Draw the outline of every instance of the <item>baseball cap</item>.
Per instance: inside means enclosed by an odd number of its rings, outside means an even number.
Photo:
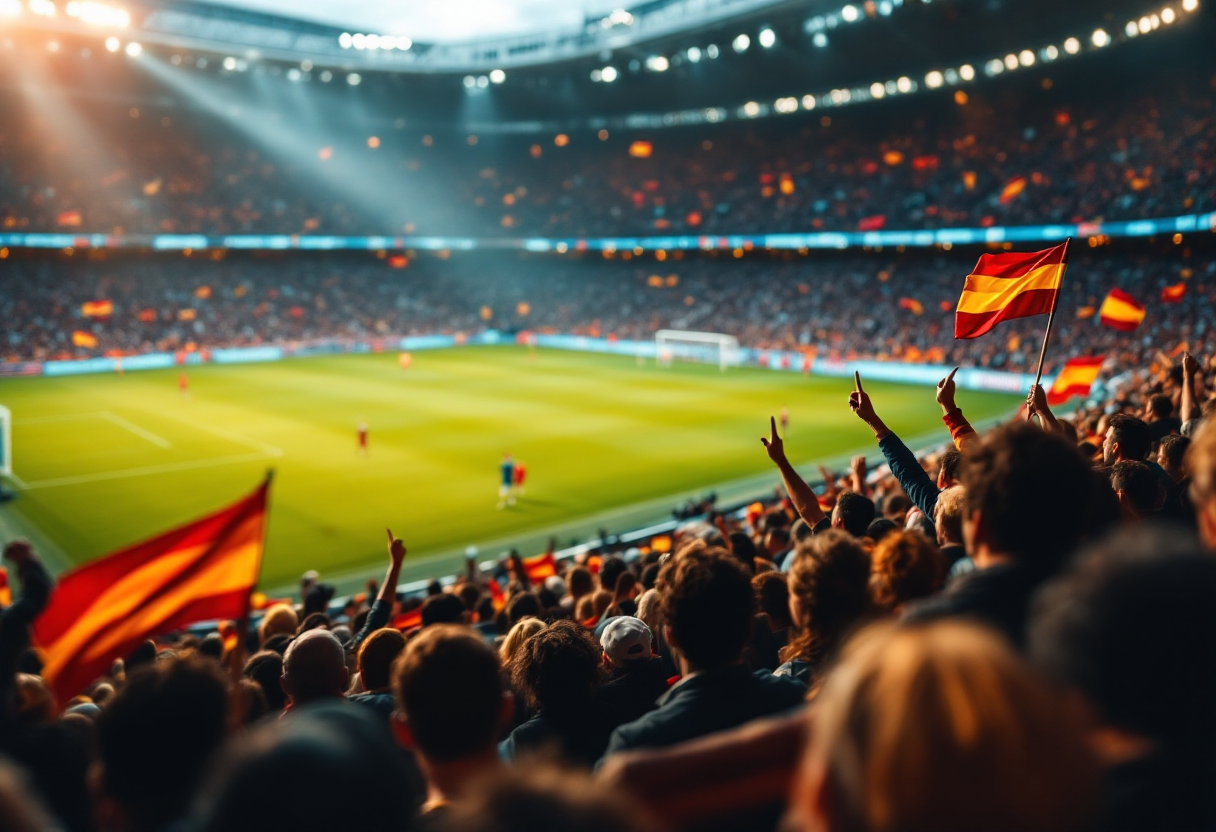
[[[651,657],[652,634],[650,628],[641,620],[631,616],[619,616],[612,619],[602,633],[600,639],[602,649],[614,666],[620,667],[627,661],[637,659],[646,659]]]

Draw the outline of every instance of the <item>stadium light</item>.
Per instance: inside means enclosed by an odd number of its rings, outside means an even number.
[[[1004,61],[1005,67],[1010,70],[1018,69],[1019,63],[1017,55],[1011,53],[1005,56]]]
[[[298,68],[292,67],[287,70],[286,75],[287,80],[291,82],[298,82],[302,79],[303,75]]]
[[[746,34],[740,34],[732,41],[732,48],[738,53],[743,53],[747,51],[750,45],[750,37]]]
[[[1103,28],[1098,28],[1091,34],[1091,41],[1095,47],[1102,48],[1106,46],[1111,42],[1109,34]]]
[[[1146,34],[1152,30],[1152,24],[1151,20],[1147,15],[1140,18],[1138,25],[1139,33]]]
[[[1031,67],[1036,61],[1035,55],[1031,50],[1027,49],[1021,51],[1018,56],[1018,60],[1021,65],[1025,67]]]
[[[140,43],[134,41],[127,44],[125,51],[128,56],[134,58],[138,58],[142,53],[142,47]]]
[[[1064,48],[1067,53],[1071,55],[1079,54],[1081,47],[1080,41],[1074,37],[1069,37],[1064,43]]]
[[[126,10],[91,0],[71,0],[64,9],[66,15],[88,25],[115,28],[127,28],[130,23],[130,15]]]
[[[828,43],[828,37],[822,32],[817,32],[812,38],[813,45],[819,48],[827,47]]]
[[[665,72],[669,67],[669,62],[667,58],[663,56],[649,56],[645,62],[646,68],[654,72]]]
[[[29,0],[28,7],[31,12],[36,15],[46,17],[55,17],[57,13],[57,9],[54,3],[50,0]]]
[[[816,106],[816,99],[814,95],[808,94],[802,97],[802,105],[805,110],[813,110]]]
[[[697,63],[701,60],[702,54],[701,50],[698,47],[694,46],[687,49],[686,54],[688,60],[692,63]]]
[[[352,34],[347,32],[342,32],[339,37],[339,44],[342,49],[350,49],[353,45]]]
[[[854,5],[850,4],[845,6],[841,9],[840,16],[844,21],[849,23],[856,22],[860,16],[859,10]]]
[[[108,52],[113,53],[117,53],[121,48],[121,43],[117,37],[111,36],[105,40],[105,47]]]
[[[489,84],[489,80],[487,76],[483,75],[477,77],[476,82],[476,86],[481,89],[487,88]]]
[[[935,89],[942,86],[945,79],[942,72],[935,70],[927,74],[925,78],[926,85],[931,89]]]
[[[1168,25],[1173,23],[1176,18],[1174,10],[1170,7],[1165,7],[1161,13],[1161,18],[1162,22]]]
[[[506,78],[506,74],[504,70],[500,69],[495,69],[490,72],[489,77],[490,82],[497,85],[505,82]]]
[[[720,53],[717,45],[711,43],[706,47],[705,52],[706,55],[710,60],[718,58]]]
[[[223,70],[231,72],[236,70],[236,57],[229,56],[224,58],[221,65]]]
[[[607,83],[612,83],[618,78],[618,72],[615,67],[607,66],[601,72],[602,80]]]
[[[874,82],[870,87],[870,93],[873,98],[880,99],[884,97],[885,93],[885,86],[880,82]]]
[[[761,30],[758,36],[758,41],[761,46],[766,49],[771,48],[776,44],[776,36],[774,31],[770,28],[766,28]]]
[[[1055,61],[1059,56],[1059,50],[1054,45],[1050,45],[1041,50],[1040,55],[1044,61]]]
[[[915,87],[914,83],[906,75],[898,79],[896,83],[897,88],[900,93],[906,94],[914,91]]]
[[[1199,5],[1198,0],[1183,0],[1182,7],[1184,11],[1190,13],[1196,11]]]
[[[22,13],[22,6],[19,0],[0,0],[0,17],[6,17],[10,18],[17,17]]]
[[[332,81],[333,77],[333,73],[328,70],[324,70],[320,73],[319,78],[322,83],[328,83]]]
[[[959,77],[966,81],[972,81],[975,77],[975,70],[970,64],[966,64],[961,66],[958,71]]]
[[[360,74],[356,73],[351,73],[346,76],[346,82],[351,86],[357,86],[361,83],[362,79]]]

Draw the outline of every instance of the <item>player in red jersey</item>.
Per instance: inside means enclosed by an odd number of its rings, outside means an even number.
[[[183,399],[190,399],[188,375],[183,371],[179,377],[179,390]]]
[[[523,496],[526,477],[526,466],[521,462],[516,460],[513,474],[514,478],[515,494],[518,498]]]
[[[362,455],[368,455],[368,425],[364,420],[360,420],[357,427],[358,443],[358,452]]]

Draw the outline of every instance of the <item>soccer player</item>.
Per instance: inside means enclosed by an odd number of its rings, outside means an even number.
[[[357,428],[358,438],[358,450],[360,455],[368,455],[368,426],[366,422],[361,419],[358,424]]]
[[[189,400],[190,396],[189,387],[189,383],[187,374],[184,370],[179,377],[179,389],[182,399]]]
[[[783,406],[780,411],[779,417],[780,421],[782,438],[788,438],[789,413],[788,406]]]
[[[515,496],[522,498],[524,491],[526,476],[526,468],[523,462],[516,462],[514,468],[514,476]]]
[[[515,465],[511,453],[507,452],[503,457],[500,468],[501,472],[501,482],[499,492],[499,499],[497,507],[500,511],[506,505],[515,505],[515,497],[513,492],[515,469]]]

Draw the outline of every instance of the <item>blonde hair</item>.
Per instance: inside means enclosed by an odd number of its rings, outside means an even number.
[[[273,606],[268,609],[258,627],[259,642],[263,644],[271,637],[277,634],[283,634],[294,636],[299,625],[298,615],[290,604],[282,603]]]
[[[1096,797],[1099,772],[1079,728],[1066,712],[1061,700],[1034,675],[999,636],[977,625],[950,621],[918,626],[875,625],[861,632],[844,650],[840,664],[829,674],[816,701],[803,767],[794,789],[795,812],[826,806],[834,816],[828,826],[868,832],[1073,832],[1087,827]],[[821,789],[831,790],[831,800],[821,800]]]
[[[503,666],[509,665],[519,648],[531,637],[545,628],[545,623],[538,618],[529,616],[516,623],[510,630],[499,647],[499,657]]]

